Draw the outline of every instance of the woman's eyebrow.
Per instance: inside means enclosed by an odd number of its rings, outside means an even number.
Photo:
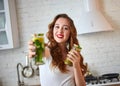
[[[70,26],[66,24],[67,25],[62,25],[67,27],[70,28]],[[60,25],[56,23],[55,25]]]
[[[56,24],[54,25],[58,25],[60,24]]]

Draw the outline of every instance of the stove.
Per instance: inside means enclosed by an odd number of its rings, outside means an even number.
[[[95,85],[100,86],[102,86],[105,85],[103,86],[108,85],[106,86],[112,85],[116,85],[114,84],[119,85],[120,85],[120,75],[117,73],[107,73],[109,74],[104,74],[100,76],[96,76],[90,75],[85,77],[86,85],[89,86],[97,86]]]

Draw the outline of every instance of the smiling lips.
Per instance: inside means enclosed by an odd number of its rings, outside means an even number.
[[[59,38],[63,38],[65,36],[62,34],[57,34],[58,39]]]

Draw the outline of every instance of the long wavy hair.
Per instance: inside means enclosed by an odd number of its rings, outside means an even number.
[[[68,50],[72,50],[71,49],[74,43],[75,44],[79,45],[77,38],[77,33],[76,28],[72,19],[66,14],[58,14],[54,19],[48,26],[48,28],[47,37],[49,41],[48,40],[48,45],[47,45],[50,49],[50,53],[52,57],[52,63],[51,63],[53,68],[54,68],[58,67],[61,72],[64,73],[68,71],[65,64],[64,63],[64,59],[62,58],[62,54],[60,53],[62,53],[61,49],[58,45],[58,44],[54,39],[53,34],[53,30],[55,23],[56,22],[58,18],[65,18],[69,21],[70,25],[70,36],[67,42],[67,46],[66,46]],[[82,69],[83,75],[86,71],[86,67],[83,63],[83,58],[81,54],[80,53],[81,56],[81,60],[80,65]]]

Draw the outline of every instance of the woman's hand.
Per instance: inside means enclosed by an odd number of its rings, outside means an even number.
[[[29,48],[28,55],[30,57],[34,57],[36,54],[35,50],[36,52],[36,48],[31,40],[30,42],[29,40],[28,45],[28,50]]]
[[[77,51],[73,49],[67,54],[68,60],[70,60],[72,63],[74,68],[80,67],[80,62],[81,58],[80,60],[81,56],[80,58],[80,52]]]
[[[76,86],[86,86],[83,74],[82,75],[82,70],[80,66],[80,63],[82,59],[81,60],[81,56],[80,52],[76,51],[77,50],[73,50],[69,52],[67,56],[68,56],[68,60],[70,60],[72,62],[74,71],[75,79]]]

